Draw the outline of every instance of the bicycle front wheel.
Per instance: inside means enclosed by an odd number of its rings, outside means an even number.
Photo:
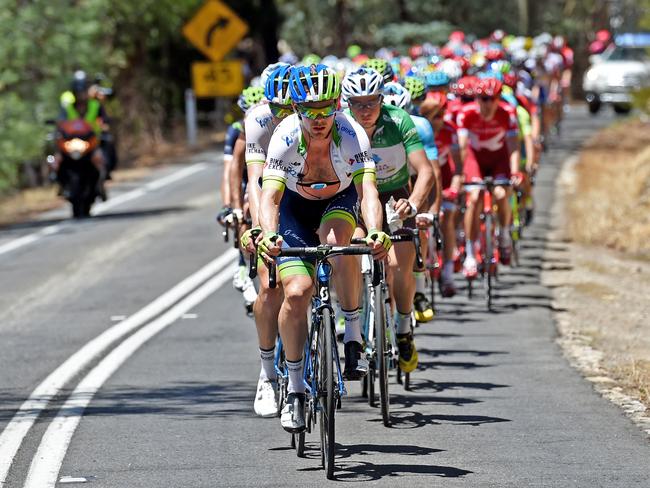
[[[487,310],[492,312],[493,290],[494,284],[493,279],[493,275],[496,264],[494,257],[494,224],[492,216],[489,212],[485,218],[485,256],[483,261],[485,269],[484,277],[485,281],[485,289]]]
[[[333,347],[335,347],[335,343],[332,338],[333,328],[330,310],[324,307],[322,313],[320,352],[320,359],[321,363],[319,396],[321,400],[320,430],[321,440],[321,457],[328,479],[333,479],[335,454],[335,416],[337,397],[335,392],[336,384],[334,377],[336,370],[334,363]]]
[[[375,344],[378,376],[379,384],[380,402],[383,424],[387,427],[391,426],[390,415],[390,402],[388,384],[388,352],[386,336],[387,326],[383,294],[381,290],[380,284],[375,291],[375,315],[374,319],[375,329]]]

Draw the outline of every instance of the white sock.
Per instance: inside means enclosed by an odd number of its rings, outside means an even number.
[[[351,341],[355,341],[361,344],[362,342],[361,330],[360,315],[359,308],[351,311],[341,310],[344,317],[345,324],[344,343],[347,343]]]
[[[414,271],[413,273],[415,277],[416,285],[416,292],[424,294],[426,294],[426,279],[425,272],[423,271]]]
[[[467,258],[468,257],[474,258],[474,241],[469,239],[466,239],[466,243],[465,248]]]
[[[303,360],[302,357],[299,361],[294,362],[287,360],[286,363],[289,375],[288,390],[289,393],[302,393],[305,391],[305,387],[303,379]]]
[[[396,312],[395,320],[397,333],[398,335],[410,333],[411,331],[411,312],[405,314],[399,313],[401,312]]]
[[[260,353],[261,363],[260,379],[265,380],[271,380],[275,381],[277,377],[274,364],[275,356],[275,346],[271,350],[266,350],[259,348]]]

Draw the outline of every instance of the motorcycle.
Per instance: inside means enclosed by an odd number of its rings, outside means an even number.
[[[61,188],[61,194],[72,204],[73,218],[81,218],[90,216],[90,210],[98,195],[98,183],[100,175],[99,171],[92,161],[92,155],[100,142],[91,125],[83,119],[58,121],[55,138],[56,146],[63,158],[56,172],[56,178]],[[51,164],[54,160],[54,155],[47,158]]]

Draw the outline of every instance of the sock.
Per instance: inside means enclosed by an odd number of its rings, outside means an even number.
[[[443,278],[448,281],[452,280],[454,268],[454,262],[452,261],[446,261],[443,265],[442,274]]]
[[[360,318],[360,313],[358,308],[351,311],[341,310],[343,314],[345,322],[345,326],[344,343],[354,341],[362,343],[361,329]]]
[[[266,350],[259,348],[260,353],[261,363],[260,379],[265,380],[271,380],[275,381],[277,377],[274,364],[275,354],[275,347],[271,348],[273,349]]]
[[[466,243],[465,248],[467,258],[468,257],[474,258],[474,241],[469,239],[466,239]]]
[[[403,314],[399,312],[396,312],[395,322],[396,326],[397,333],[398,335],[407,334],[411,332],[411,312],[406,313],[408,314]]]
[[[289,393],[302,393],[305,391],[305,387],[303,379],[303,358],[297,361],[292,361],[286,360],[286,363],[289,375],[288,390]]]
[[[413,273],[415,277],[416,285],[416,292],[424,294],[426,294],[426,281],[425,272],[423,271],[414,271]]]

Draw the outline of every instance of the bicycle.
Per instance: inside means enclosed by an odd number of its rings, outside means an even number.
[[[362,332],[365,339],[365,348],[369,363],[369,371],[362,381],[362,396],[367,397],[370,406],[375,408],[375,378],[379,379],[379,396],[383,423],[387,427],[391,426],[390,413],[390,400],[388,388],[388,370],[396,368],[398,359],[396,337],[394,326],[391,315],[390,300],[383,263],[375,261],[374,266],[368,256],[362,256],[361,269],[363,278],[364,302],[364,314],[362,328]],[[364,239],[353,239],[352,244],[365,243]]]
[[[485,291],[485,298],[488,311],[492,311],[493,300],[494,296],[494,283],[497,279],[499,258],[496,233],[496,218],[494,210],[493,195],[494,186],[511,186],[510,180],[506,179],[500,179],[496,180],[492,177],[485,177],[482,182],[473,182],[464,186],[468,190],[480,188],[483,198],[483,204],[480,216],[480,236],[479,241],[480,245],[479,260],[479,272],[483,278]],[[468,279],[468,297],[472,298],[473,279]]]
[[[380,359],[386,356],[391,359],[393,353],[389,353],[388,341],[391,341],[390,347],[397,351],[397,342],[396,331],[392,328],[395,333],[377,334],[377,328],[373,329],[366,324],[368,330],[372,330],[376,339],[386,337],[385,344],[374,344],[374,348],[371,340],[366,335],[366,340],[369,344],[371,356]],[[413,242],[415,250],[417,268],[424,267],[420,245],[419,229],[402,228],[400,234],[393,234],[389,236],[393,244],[401,242]],[[386,426],[390,425],[389,415],[388,376],[389,363],[387,360],[385,365],[381,365],[379,373],[380,395],[380,400],[382,407],[382,417]],[[390,295],[387,283],[383,280],[377,281],[373,277],[373,283],[381,284],[381,295],[383,295],[385,304],[383,308],[385,317],[384,330],[391,331],[392,311],[390,304]],[[374,406],[374,379],[377,375],[375,369],[377,365],[371,362],[370,369],[373,380],[372,385],[369,378],[366,388],[361,388],[368,396],[369,406]],[[402,384],[405,390],[410,390],[410,373],[402,373],[397,360],[392,368],[396,368],[398,384]],[[377,293],[375,290],[375,298],[366,302],[366,309],[368,303],[377,304]],[[353,239],[352,244],[366,242],[362,239]],[[376,353],[382,350],[386,351],[384,355]],[[382,395],[382,387],[385,388],[385,395]]]
[[[318,422],[320,431],[321,463],[328,479],[333,479],[335,466],[335,410],[341,406],[341,398],[347,394],[340,366],[340,361],[336,339],[330,293],[330,279],[333,268],[327,259],[339,255],[366,255],[372,252],[370,247],[321,245],[314,247],[289,247],[281,249],[280,256],[288,256],[306,258],[316,258],[316,291],[312,297],[311,322],[306,348],[305,364],[303,380],[306,386],[306,424],[309,424],[308,433]],[[269,268],[269,287],[274,288],[277,284],[275,263],[270,263]]]

